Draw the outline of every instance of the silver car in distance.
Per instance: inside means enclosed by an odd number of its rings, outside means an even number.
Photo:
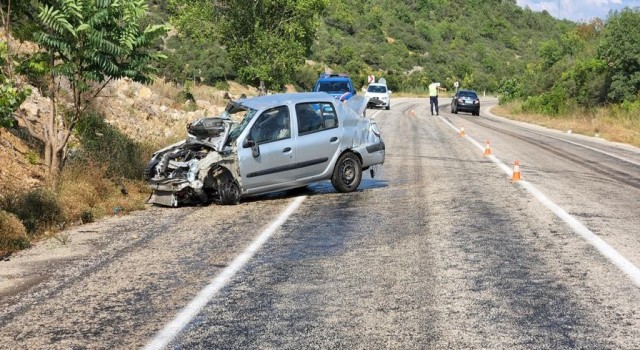
[[[302,187],[312,183],[330,179],[333,186],[339,192],[354,192],[360,184],[363,170],[370,169],[372,177],[374,166],[383,164],[385,157],[385,145],[375,121],[363,116],[368,102],[365,97],[357,96],[343,103],[324,92],[277,94],[231,101],[219,117],[203,118],[188,125],[188,137],[184,140],[155,152],[145,170],[145,178],[153,192],[148,202],[166,206],[200,203],[238,204],[243,197]]]

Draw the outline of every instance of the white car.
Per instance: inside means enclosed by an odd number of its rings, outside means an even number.
[[[355,96],[344,103],[324,92],[292,94],[278,94],[232,101],[220,117],[201,119],[189,125],[187,139],[157,151],[145,169],[145,177],[154,193],[148,202],[168,206],[177,206],[182,203],[215,202],[222,204],[236,204],[245,197],[275,191],[302,187],[314,182],[329,180],[338,192],[351,192],[357,189],[361,180],[363,170],[369,169],[373,177],[375,166],[383,163],[385,158],[385,146],[375,121],[364,117],[367,102],[366,98]],[[240,114],[243,118],[231,118]]]
[[[364,97],[369,98],[369,102],[368,106],[371,107],[385,108],[386,110],[390,110],[390,96],[391,92],[384,83],[373,83],[368,85],[367,91]]]

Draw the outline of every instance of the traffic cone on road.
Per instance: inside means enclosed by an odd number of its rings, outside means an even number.
[[[459,133],[459,136],[463,137],[464,136],[465,136],[464,126],[461,126]]]
[[[484,151],[484,155],[487,156],[491,155],[491,151],[490,144],[489,140],[486,140],[485,148]]]
[[[521,179],[521,175],[520,171],[519,162],[518,160],[515,160],[514,164],[514,168],[512,178],[512,182],[520,181]]]

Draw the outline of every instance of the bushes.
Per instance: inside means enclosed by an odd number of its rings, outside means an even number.
[[[53,191],[43,188],[36,188],[24,193],[9,193],[0,198],[0,203],[4,210],[16,216],[22,223],[27,234],[31,237],[35,236],[49,229],[56,228],[64,224],[65,220],[62,207]]]
[[[562,87],[558,86],[554,86],[554,88],[550,91],[537,96],[532,96],[527,98],[522,105],[523,111],[529,112],[546,114],[552,116],[556,116],[566,114],[575,107],[575,103],[571,103],[568,99],[566,90]]]
[[[82,146],[68,162],[71,167],[74,163],[84,165],[88,163],[96,163],[106,165],[106,176],[113,178],[123,177],[131,179],[142,179],[142,174],[147,158],[144,157],[144,150],[142,146],[129,138],[107,123],[100,114],[94,113],[87,116],[81,119],[76,128],[76,132],[82,142]]]
[[[13,214],[0,209],[0,256],[18,250],[24,249],[30,246],[29,238],[23,225],[20,220]]]

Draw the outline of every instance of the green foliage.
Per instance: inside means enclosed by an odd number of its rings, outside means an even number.
[[[26,159],[29,164],[35,165],[39,163],[39,156],[37,152],[30,150],[25,156]]]
[[[567,86],[568,90],[568,95],[576,100],[578,104],[587,108],[591,108],[604,103],[606,100],[606,63],[603,61],[592,57],[591,59],[579,60],[562,76]]]
[[[14,123],[13,113],[17,110],[22,103],[31,93],[30,89],[16,86],[15,83],[9,80],[6,70],[8,63],[7,46],[6,42],[0,42],[0,66],[2,69],[0,72],[0,127],[12,127]]]
[[[537,96],[530,96],[522,103],[522,109],[527,112],[538,113],[554,116],[565,114],[570,110],[570,105],[568,102],[568,97],[565,89],[560,86],[556,86],[550,91]]]
[[[22,103],[28,96],[32,92],[28,89],[16,88],[13,83],[7,79],[0,78],[0,127],[12,127],[14,123],[13,113],[17,110]]]
[[[551,39],[546,41],[541,42],[539,48],[538,53],[542,60],[544,68],[548,68],[552,66],[562,58],[562,52],[559,44],[555,40]]]
[[[256,85],[263,81],[268,89],[279,90],[287,83],[292,81],[296,67],[302,64],[307,53],[313,42],[319,19],[329,2],[328,0],[304,0],[290,1],[266,0],[257,2],[250,6],[243,0],[223,0],[217,2],[218,12],[222,16],[221,27],[221,41],[228,49],[231,58],[237,69],[238,77],[244,82]]]
[[[15,73],[19,74],[27,80],[32,85],[44,94],[48,94],[49,90],[48,82],[46,78],[46,74],[50,68],[49,63],[50,59],[48,53],[42,52],[38,52],[33,54],[28,54],[21,57],[21,59],[15,68]]]
[[[158,65],[160,72],[164,75],[166,79],[181,84],[189,80],[212,85],[220,81],[230,80],[235,78],[235,72],[227,51],[215,42],[202,42],[189,37],[175,36],[168,39],[166,53],[167,59],[161,61]]]
[[[633,9],[626,8],[619,12],[615,12],[611,13],[606,24],[602,41],[598,48],[598,58],[605,62],[608,68],[607,71],[611,83],[608,94],[609,99],[613,102],[633,101],[640,98],[638,91],[640,91],[640,9]]]
[[[15,215],[22,223],[30,236],[34,236],[46,230],[53,228],[57,228],[65,222],[65,219],[62,208],[55,195],[52,191],[44,188],[38,188],[23,193],[2,197],[2,206],[6,211]]]
[[[106,168],[106,175],[114,179],[118,178],[141,179],[145,163],[143,155],[144,151],[141,145],[120,132],[116,128],[105,122],[103,116],[96,113],[90,113],[79,122],[76,128],[77,135],[81,140],[81,148],[74,153],[68,161],[70,166],[91,163],[103,164]]]
[[[214,6],[214,2],[209,0],[167,0],[167,6],[170,16],[170,23],[179,29],[181,38],[187,38],[198,44],[200,48],[205,49],[212,46],[211,43],[216,41],[219,35],[218,21],[214,20],[217,14]],[[188,48],[194,49],[192,46]]]
[[[214,87],[219,90],[229,90],[230,86],[228,82],[226,81],[219,81],[215,83]]]
[[[138,26],[139,21],[145,16],[148,6],[144,0],[137,0],[118,2],[95,0],[59,0],[55,5],[45,5],[40,8],[38,18],[43,27],[37,38],[40,45],[52,52],[57,62],[53,68],[54,74],[66,76],[81,91],[87,90],[89,81],[102,82],[106,77],[119,78],[128,77],[135,81],[150,82],[149,74],[153,72],[150,63],[162,57],[157,54],[146,51],[155,39],[163,35],[169,29],[164,25],[151,25],[142,30]]]

